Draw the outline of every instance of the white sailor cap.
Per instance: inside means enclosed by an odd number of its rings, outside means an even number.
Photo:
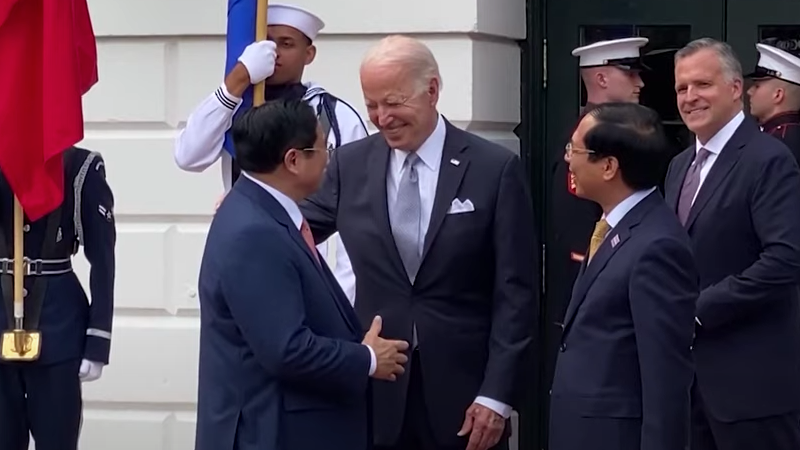
[[[650,41],[646,38],[642,37],[632,37],[619,39],[602,41],[574,49],[572,55],[580,58],[579,66],[583,68],[605,66],[615,66],[626,70],[643,69],[649,69],[642,62],[640,52],[640,48],[646,45]]]
[[[267,19],[268,25],[283,25],[292,27],[300,31],[311,40],[315,40],[320,30],[324,28],[325,24],[319,17],[307,10],[293,5],[281,4],[274,4],[270,2],[267,9]]]
[[[745,77],[755,79],[771,77],[780,79],[795,84],[800,85],[800,57],[791,54],[775,47],[758,43],[756,47],[760,54],[760,58],[754,71]]]

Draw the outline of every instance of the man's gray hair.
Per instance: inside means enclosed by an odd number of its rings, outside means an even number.
[[[382,39],[369,50],[363,59],[361,65],[362,69],[371,65],[396,65],[409,71],[414,82],[417,93],[427,90],[430,82],[434,78],[438,80],[440,89],[442,85],[442,81],[437,61],[428,47],[422,42],[413,38],[401,35],[391,35]]]
[[[722,69],[724,75],[727,81],[732,82],[737,80],[743,82],[743,73],[741,63],[730,45],[726,43],[710,38],[700,38],[689,43],[675,54],[675,63],[682,59],[693,55],[702,50],[711,50],[718,56]]]

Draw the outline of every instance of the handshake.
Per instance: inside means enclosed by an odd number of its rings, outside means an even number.
[[[389,381],[395,381],[398,375],[403,374],[405,370],[403,366],[409,359],[405,353],[409,346],[408,342],[399,340],[388,340],[384,339],[379,336],[382,328],[382,320],[380,316],[376,316],[364,338],[362,344],[369,346],[374,352],[376,359],[376,365],[374,373],[370,376],[377,379]]]

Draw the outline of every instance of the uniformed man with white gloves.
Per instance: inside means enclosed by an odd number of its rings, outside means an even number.
[[[226,150],[226,133],[231,127],[233,116],[242,104],[245,91],[252,85],[265,81],[265,100],[284,99],[302,99],[315,109],[328,138],[329,151],[347,143],[361,139],[369,134],[366,125],[356,110],[350,104],[332,95],[315,83],[301,81],[305,67],[313,62],[317,52],[313,42],[324,25],[321,19],[307,10],[290,5],[270,3],[268,7],[268,40],[253,43],[246,47],[233,68],[228,73],[223,83],[190,114],[185,127],[177,136],[174,152],[175,162],[181,169],[192,172],[202,172],[218,160],[222,159],[223,181],[226,193],[239,176],[238,166]],[[317,247],[325,259],[351,303],[355,301],[355,276],[338,232]]]

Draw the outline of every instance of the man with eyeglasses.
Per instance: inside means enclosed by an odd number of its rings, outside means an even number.
[[[564,321],[564,332],[560,341],[550,403],[549,450],[676,450],[684,448],[689,436],[689,390],[693,377],[691,346],[694,327],[695,302],[699,294],[698,276],[688,235],[657,189],[670,157],[669,145],[657,112],[637,104],[620,102],[598,105],[583,118],[572,137],[564,158],[575,178],[577,195],[595,203],[602,209],[602,217],[596,223],[589,243],[587,257],[581,265]]]
[[[601,215],[600,208],[595,203],[577,196],[575,180],[559,153],[552,169],[554,173],[549,195],[546,280],[548,310],[547,324],[553,324],[547,328],[547,342],[558,342],[562,333],[561,327],[573,285],[586,252],[594,224]],[[571,54],[579,59],[580,74],[587,93],[587,103],[581,110],[580,119],[599,104],[613,102],[629,102],[638,103],[640,91],[644,85],[640,76],[641,70],[646,69],[640,58],[640,48],[648,43],[648,38],[633,37],[598,42],[577,48]],[[546,354],[547,382],[552,378],[552,367],[558,351],[556,346],[548,346]]]

